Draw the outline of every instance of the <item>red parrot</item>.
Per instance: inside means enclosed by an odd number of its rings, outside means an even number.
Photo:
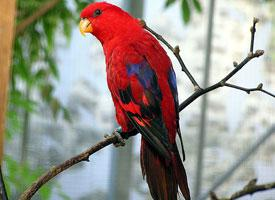
[[[166,52],[155,38],[141,26],[139,20],[135,18],[117,6],[104,2],[97,2],[87,6],[81,13],[80,29],[81,33],[92,33],[102,44],[105,56],[108,86],[111,93],[116,111],[116,119],[122,130],[121,135],[136,131],[142,134],[140,157],[142,172],[147,181],[151,195],[156,200],[177,200],[178,186],[186,200],[190,200],[190,195],[188,186],[186,173],[176,144],[176,133],[180,135],[178,105],[178,98],[176,81],[176,77],[170,60]]]

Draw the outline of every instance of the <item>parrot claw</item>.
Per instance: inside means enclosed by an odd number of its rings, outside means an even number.
[[[128,132],[123,132],[121,127],[118,127],[118,129],[117,127],[113,133],[113,134],[117,139],[117,140],[114,144],[115,147],[125,146],[126,142],[124,141],[126,140],[130,137],[131,137],[137,134],[138,133],[136,129],[133,130]],[[108,135],[103,136],[106,138],[111,137]]]
[[[122,137],[119,131],[120,130],[116,130],[115,132],[114,130],[113,136],[114,134],[117,138],[117,142],[114,143],[115,148],[116,147],[125,146],[125,144],[126,144],[124,139]]]

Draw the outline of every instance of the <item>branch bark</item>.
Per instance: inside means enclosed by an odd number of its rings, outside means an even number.
[[[259,19],[255,18],[253,20],[253,24],[250,29],[251,34],[250,51],[245,59],[239,64],[238,63],[234,61],[233,64],[235,68],[229,73],[220,81],[215,84],[204,89],[199,86],[199,85],[193,77],[192,75],[186,67],[179,53],[180,51],[178,45],[174,48],[160,35],[146,25],[146,23],[144,20],[140,20],[141,25],[148,31],[151,33],[172,51],[178,60],[182,68],[182,70],[187,76],[193,85],[194,87],[194,91],[195,91],[192,95],[179,105],[179,111],[181,111],[189,105],[199,97],[209,92],[219,88],[222,87],[231,85],[233,84],[228,84],[227,81],[232,77],[240,70],[250,61],[255,58],[262,56],[265,52],[262,50],[258,50],[254,53],[254,42],[256,30],[256,25],[259,21]],[[265,93],[270,96],[275,97],[275,95],[265,90],[261,89],[257,89],[257,90]],[[241,89],[240,85],[237,87],[233,87],[231,88],[237,89]],[[252,91],[256,91],[254,88]]]
[[[225,83],[224,86],[230,87],[236,89],[246,92],[248,94],[250,94],[252,92],[259,91],[264,93],[275,98],[275,95],[263,89],[263,85],[261,82],[257,87],[253,88],[247,88],[239,86],[233,84]]]
[[[238,191],[233,194],[228,198],[218,198],[216,194],[213,192],[210,193],[211,200],[234,200],[247,195],[252,195],[255,193],[269,190],[274,189],[275,189],[275,182],[273,182],[257,185],[257,179],[252,179],[250,182],[239,191]]]
[[[118,140],[117,135],[114,134],[110,136],[106,136],[105,139],[76,156],[73,157],[59,165],[51,168],[51,169],[36,180],[20,197],[19,200],[28,200],[46,183],[54,177],[72,166],[82,161],[89,161],[89,156],[107,146],[114,143],[118,142]]]
[[[180,111],[187,107],[189,105],[199,97],[209,92],[219,88],[222,87],[226,86],[228,80],[232,77],[239,71],[250,61],[255,58],[262,56],[264,53],[264,51],[262,50],[258,50],[254,53],[249,53],[245,59],[239,64],[229,73],[220,81],[215,84],[204,89],[202,89],[202,88],[196,91],[188,98],[183,102],[180,104],[179,109]],[[271,95],[269,96],[273,96],[275,95]],[[236,87],[235,89],[237,89]],[[269,94],[271,94],[270,92]]]
[[[142,27],[154,35],[155,37],[169,48],[169,50],[171,50],[177,59],[179,63],[181,66],[182,70],[187,76],[192,83],[194,87],[195,92],[196,91],[200,89],[200,87],[199,85],[193,76],[189,71],[185,65],[180,55],[180,49],[178,45],[174,47],[163,38],[163,36],[162,36],[153,30],[149,27],[147,25],[145,21],[144,20],[140,20],[140,23]]]
[[[23,33],[25,29],[37,20],[48,12],[55,7],[58,3],[62,1],[63,0],[49,0],[49,1],[45,3],[35,12],[30,16],[28,17],[16,26],[15,36],[17,36]]]
[[[193,77],[184,64],[179,54],[179,47],[177,46],[174,48],[161,36],[148,27],[144,21],[141,21],[141,25],[148,31],[152,33],[158,39],[166,45],[174,54],[178,60],[184,72],[188,77],[194,86],[195,92],[191,96],[181,103],[179,108],[179,112],[189,105],[199,97],[205,94],[218,88],[226,86],[231,87],[235,89],[243,90],[249,93],[251,91],[261,91],[275,98],[274,94],[272,94],[262,89],[262,83],[255,89],[250,89],[244,88],[227,83],[228,80],[232,77],[239,71],[250,61],[255,58],[262,56],[265,52],[262,50],[258,50],[253,53],[254,41],[254,37],[256,30],[256,24],[258,21],[258,19],[254,18],[253,23],[251,30],[251,38],[250,51],[245,59],[238,65],[235,61],[233,65],[235,68],[225,76],[222,80],[215,84],[204,89],[202,89]],[[80,154],[51,169],[43,175],[35,182],[20,196],[19,200],[28,200],[46,183],[60,173],[72,166],[82,161],[88,161],[90,155],[113,143],[114,144],[123,143],[121,136],[117,135],[115,130],[112,136],[107,136],[104,140],[91,147],[87,150]],[[122,135],[123,139],[127,139],[137,133],[133,133],[127,136]],[[262,191],[268,189],[271,187],[266,187],[266,189],[262,186],[258,189]]]

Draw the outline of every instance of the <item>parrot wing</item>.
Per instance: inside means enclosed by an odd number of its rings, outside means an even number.
[[[185,160],[185,152],[184,150],[182,138],[179,123],[179,104],[177,88],[176,77],[175,73],[173,69],[174,68],[171,68],[168,75],[168,80],[170,88],[171,89],[174,100],[176,113],[177,127],[177,132],[180,140],[181,148],[182,152],[183,160]]]
[[[149,143],[153,146],[156,151],[166,158],[170,159],[170,155],[168,150],[172,148],[169,142],[168,137],[168,132],[162,115],[161,104],[163,96],[158,82],[157,76],[155,72],[145,58],[144,60],[138,63],[132,64],[130,63],[126,64],[127,75],[129,80],[126,89],[118,89],[118,97],[120,101],[121,106],[130,120],[134,125],[140,132],[146,140]]]

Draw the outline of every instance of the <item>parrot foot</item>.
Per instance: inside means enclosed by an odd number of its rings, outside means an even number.
[[[112,135],[110,135],[106,134],[105,136],[104,134],[104,138],[108,139],[108,138],[112,137],[113,134],[113,136],[115,136],[117,140],[117,141],[113,143],[115,147],[125,146],[126,142],[125,144],[125,141],[120,134],[120,133],[115,131],[115,132],[112,133]]]
[[[117,137],[117,142],[115,143],[114,144],[115,147],[125,146],[125,144],[126,144],[124,139],[122,137],[119,132],[115,131],[113,134]]]
[[[128,132],[123,132],[121,128],[122,127],[117,127],[119,128],[116,128],[112,135],[114,135],[117,139],[117,140],[114,144],[115,147],[125,146],[126,142],[124,141],[131,137],[137,134],[139,132],[135,129],[134,129]],[[111,137],[108,135],[103,136],[106,138]]]
[[[115,148],[116,147],[125,146],[126,142],[125,144],[125,141],[121,135],[121,129],[119,128],[117,129],[113,132],[113,135],[115,135],[117,139],[117,142],[114,143]]]

